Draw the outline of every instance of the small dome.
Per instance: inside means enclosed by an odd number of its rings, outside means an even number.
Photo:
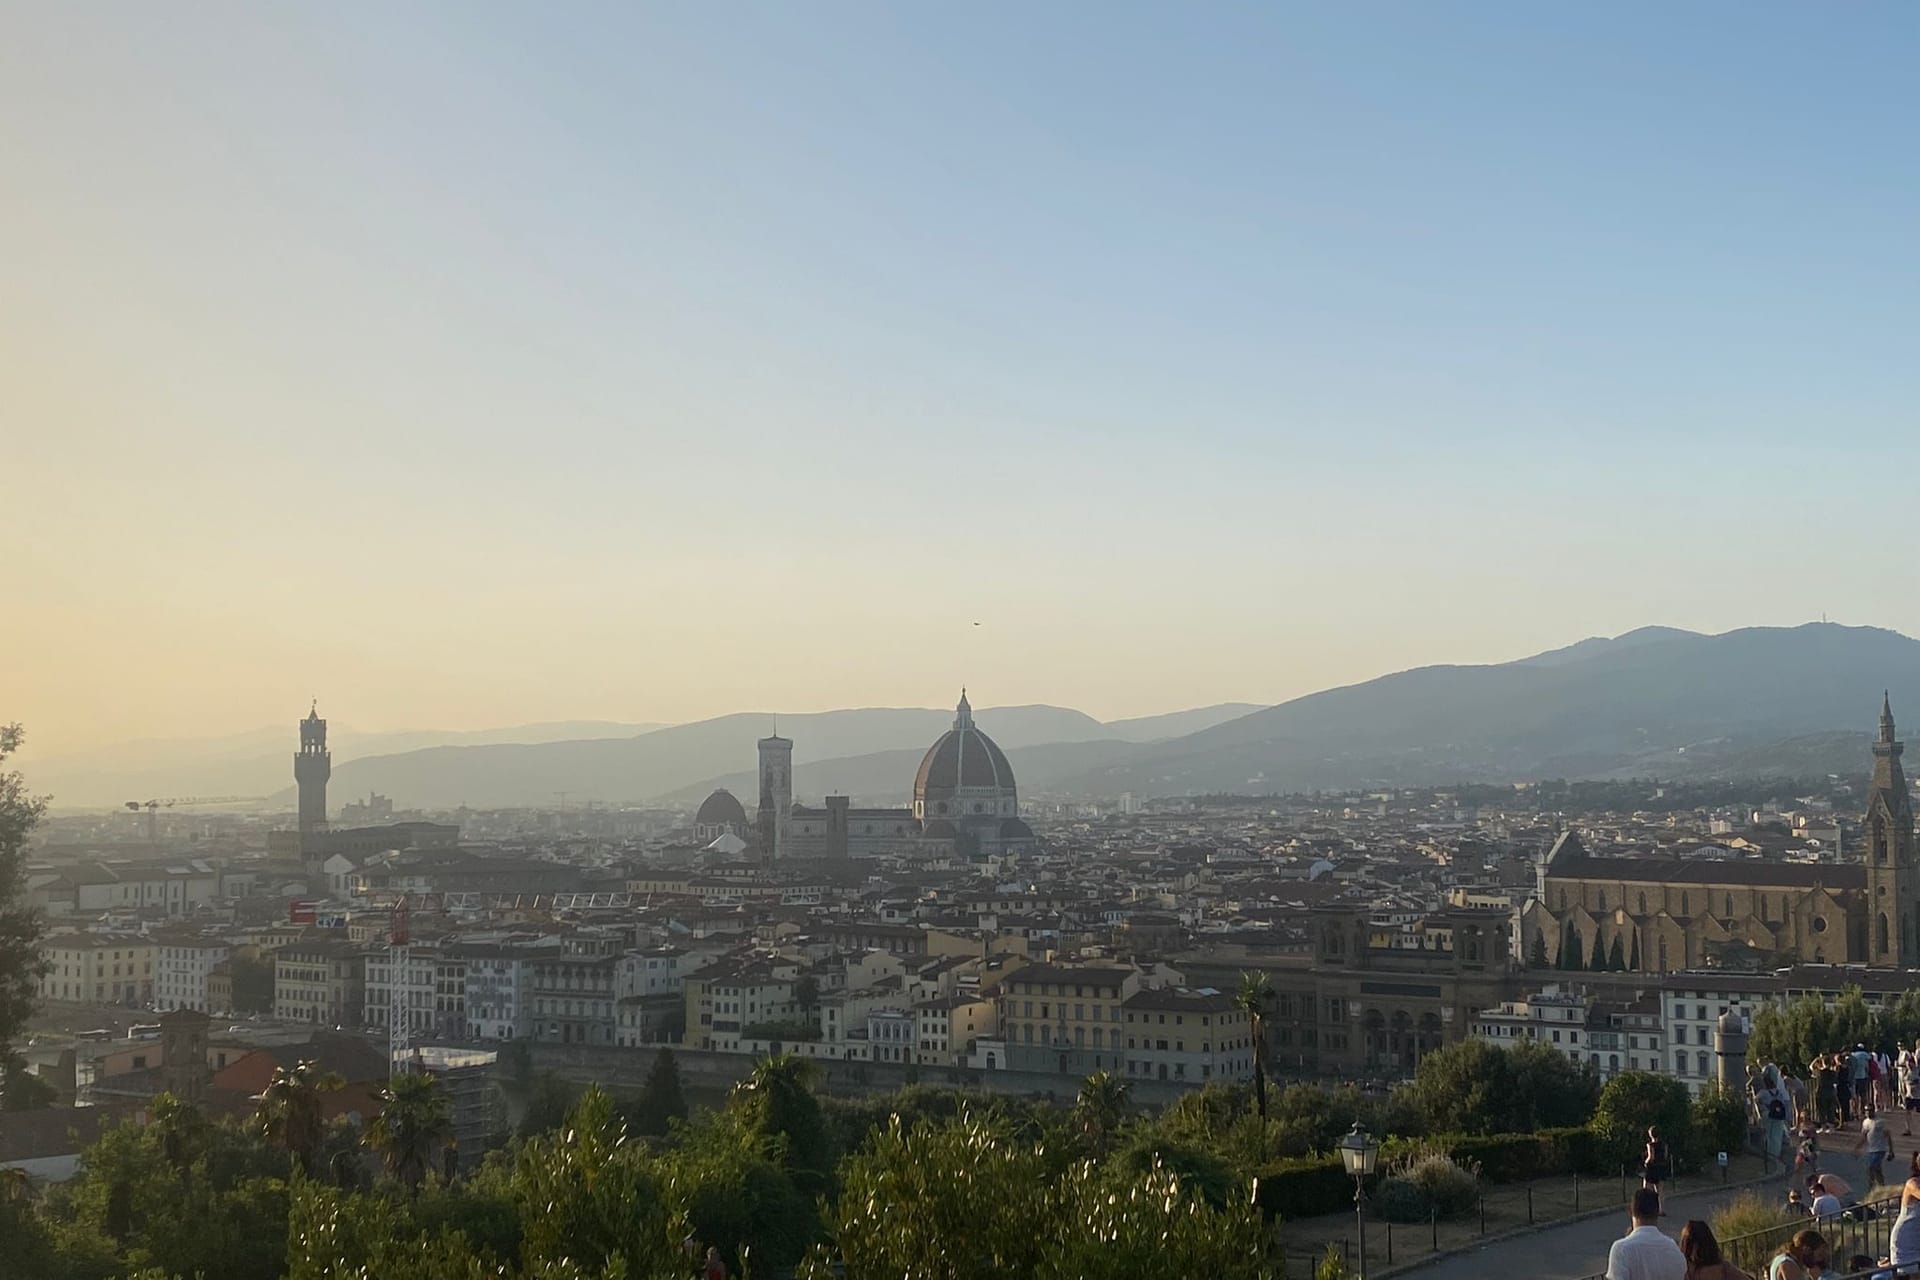
[[[702,826],[735,826],[744,828],[747,823],[746,813],[740,802],[727,789],[717,789],[709,795],[701,805],[695,818],[695,824]]]
[[[1004,819],[1000,822],[998,832],[1001,840],[1028,839],[1034,838],[1034,833],[1030,826],[1021,819],[1016,817]]]
[[[953,822],[943,819],[937,819],[926,823],[922,832],[923,837],[929,839],[951,839],[957,836],[957,829]]]

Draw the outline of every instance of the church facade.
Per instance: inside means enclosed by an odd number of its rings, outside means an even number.
[[[1521,911],[1517,941],[1523,962],[1593,969],[1664,972],[1698,968],[1744,955],[1769,966],[1805,962],[1904,968],[1920,966],[1920,867],[1916,867],[1913,814],[1890,706],[1883,701],[1873,779],[1865,817],[1864,858],[1858,863],[1822,864],[1593,856],[1572,831],[1561,835],[1540,865],[1535,896]]]
[[[826,796],[820,806],[799,805],[793,800],[792,741],[775,734],[759,741],[759,804],[754,825],[757,846],[767,858],[866,858],[899,855],[927,858],[984,858],[1031,852],[1037,844],[1033,831],[1019,815],[1018,785],[1004,752],[975,723],[964,689],[951,728],[927,750],[915,775],[910,808],[855,808],[845,795]],[[701,808],[701,814],[727,812],[732,796],[716,791]]]

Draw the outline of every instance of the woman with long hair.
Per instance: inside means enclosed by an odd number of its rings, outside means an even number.
[[[1811,1228],[1797,1232],[1770,1262],[1766,1280],[1815,1280],[1824,1275],[1831,1262],[1830,1248],[1824,1236]]]
[[[1689,1220],[1679,1235],[1679,1247],[1687,1262],[1686,1280],[1751,1280],[1743,1270],[1724,1259],[1719,1245],[1708,1223],[1701,1220]]]

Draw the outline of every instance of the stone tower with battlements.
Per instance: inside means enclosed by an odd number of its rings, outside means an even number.
[[[327,747],[327,721],[317,716],[317,703],[308,716],[299,723],[300,746],[294,757],[294,774],[298,790],[298,825],[303,857],[310,855],[309,843],[312,837],[325,830],[327,822],[326,789],[330,774],[330,753]]]

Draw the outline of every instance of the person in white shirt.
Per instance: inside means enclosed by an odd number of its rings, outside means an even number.
[[[1837,1195],[1827,1188],[1823,1179],[1817,1179],[1812,1183],[1815,1196],[1810,1207],[1811,1215],[1817,1218],[1837,1216],[1844,1212],[1844,1207]]]
[[[1633,1192],[1630,1209],[1632,1224],[1631,1231],[1611,1246],[1604,1280],[1686,1280],[1687,1262],[1678,1245],[1658,1229],[1657,1222],[1661,1212],[1659,1193],[1646,1186]]]

